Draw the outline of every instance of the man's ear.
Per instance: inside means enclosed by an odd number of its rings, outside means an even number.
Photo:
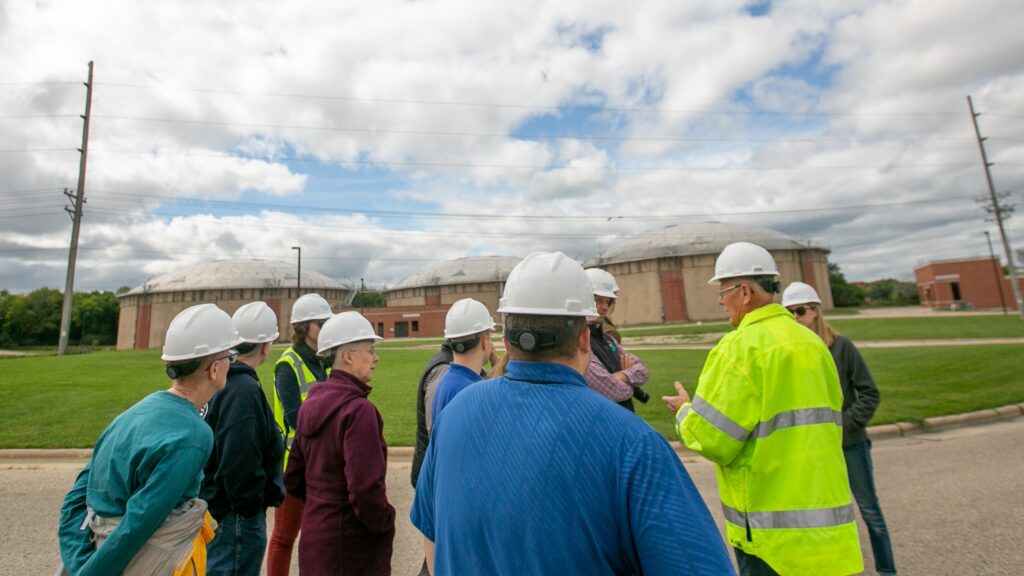
[[[580,353],[589,355],[591,352],[591,344],[590,331],[589,326],[585,325],[584,329],[581,334],[578,341],[578,349]]]

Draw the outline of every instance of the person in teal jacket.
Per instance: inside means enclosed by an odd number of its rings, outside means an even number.
[[[150,394],[113,420],[97,441],[91,459],[78,476],[62,505],[58,531],[59,549],[64,568],[72,576],[107,576],[152,565],[154,554],[167,556],[173,568],[179,557],[188,557],[188,547],[173,556],[146,544],[168,519],[199,508],[205,516],[205,504],[197,500],[203,468],[213,447],[212,433],[198,411],[225,385],[228,369],[239,339],[230,316],[211,303],[185,309],[169,325],[162,357],[172,384],[169,389]],[[201,528],[202,520],[182,541],[190,545]],[[152,568],[153,573],[172,573],[164,568]],[[100,545],[93,544],[101,536]]]

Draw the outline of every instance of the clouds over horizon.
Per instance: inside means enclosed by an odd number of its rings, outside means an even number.
[[[475,254],[522,256],[534,249],[560,249],[583,260],[622,237],[676,222],[719,220],[769,227],[829,247],[849,279],[909,278],[919,260],[986,254],[984,212],[973,199],[987,192],[964,96],[975,96],[998,190],[1018,191],[1024,181],[1024,69],[1017,54],[1024,52],[1024,14],[1008,1],[926,3],[919,0],[837,2],[775,1],[751,11],[752,2],[526,3],[421,2],[323,3],[300,10],[278,3],[223,3],[183,8],[110,0],[89,4],[13,0],[0,7],[0,72],[12,82],[0,95],[0,287],[23,292],[43,285],[62,286],[70,227],[60,189],[76,186],[86,60],[97,61],[86,203],[76,287],[113,289],[202,259],[244,257],[290,260],[298,243],[309,266],[333,278],[392,284],[435,261]],[[1007,223],[1017,248],[1024,243],[1024,225],[1016,217]]]

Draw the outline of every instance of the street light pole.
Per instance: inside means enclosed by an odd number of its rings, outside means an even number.
[[[983,232],[985,234],[993,263],[999,293],[1004,315],[1008,315],[1008,311],[1003,290],[1003,275],[1000,267],[999,262],[996,258],[991,239],[990,234],[987,230]]]
[[[293,246],[292,249],[298,251],[297,272],[297,290],[296,299],[301,295],[301,246]]]

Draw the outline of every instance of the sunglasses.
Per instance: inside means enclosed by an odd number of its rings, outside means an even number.
[[[796,306],[798,307],[788,309],[790,312],[794,314],[794,316],[799,317],[803,316],[808,312],[809,308],[802,306]]]

